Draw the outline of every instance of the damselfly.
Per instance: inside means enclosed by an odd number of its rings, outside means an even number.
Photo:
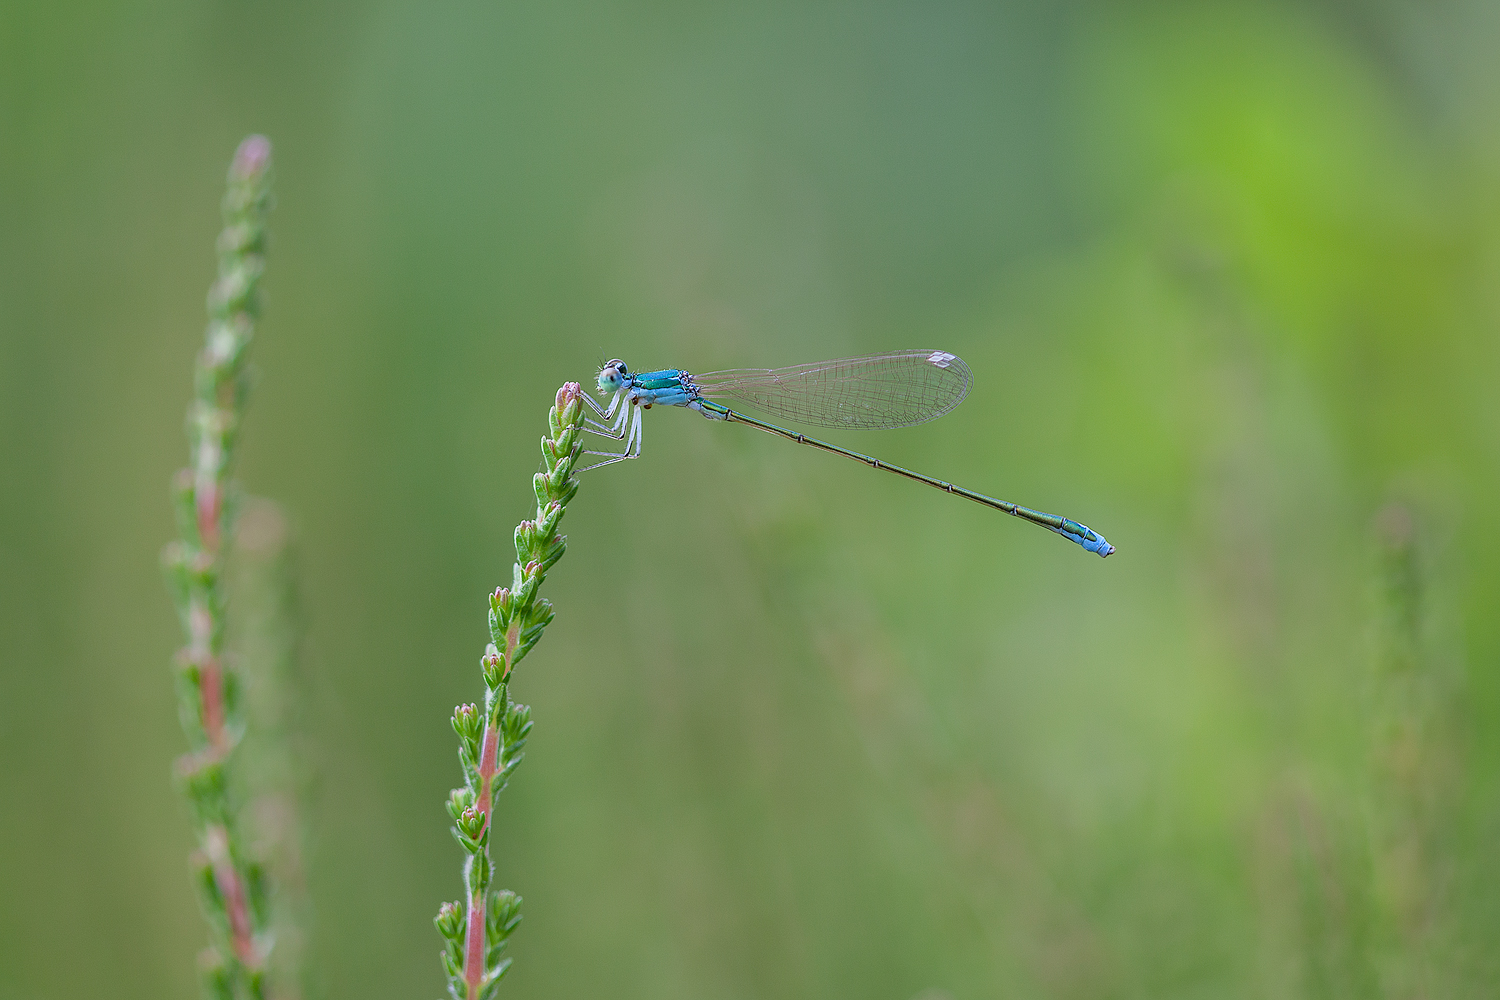
[[[773,369],[739,369],[694,375],[678,368],[633,374],[622,360],[612,360],[601,368],[597,381],[598,390],[610,398],[606,408],[587,395],[581,396],[599,419],[586,416],[585,429],[623,443],[622,451],[586,451],[603,459],[586,468],[592,469],[641,455],[641,412],[657,404],[688,407],[711,419],[743,423],[792,441],[856,460],[876,469],[892,472],[1045,527],[1104,557],[1116,551],[1104,538],[1083,524],[971,491],[743,414],[715,400],[729,398],[796,423],[839,428],[894,428],[924,423],[949,413],[966,397],[973,378],[965,362],[949,352],[910,350]]]

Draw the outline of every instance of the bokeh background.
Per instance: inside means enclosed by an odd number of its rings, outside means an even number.
[[[169,770],[181,748],[169,663],[180,638],[156,559],[174,529],[169,506],[228,157],[244,133],[263,130],[277,145],[277,209],[239,476],[286,514],[295,642],[295,753],[305,800],[306,996],[438,996],[434,911],[459,893],[459,861],[442,803],[459,777],[448,713],[479,694],[487,591],[506,581],[553,390],[616,355],[639,367],[774,366],[893,348],[944,347],[973,366],[973,395],[939,424],[835,439],[965,485],[1086,521],[1120,547],[1106,563],[1033,526],[769,437],[674,411],[649,413],[643,460],[588,476],[566,520],[570,550],[546,584],[559,615],[514,686],[538,725],[498,821],[499,882],[526,897],[506,995],[518,998],[1483,997],[1500,991],[1500,402],[1500,7],[1485,1],[1038,3],[169,3],[5,4],[0,25],[0,997],[193,997],[204,929],[190,882],[191,825]]]

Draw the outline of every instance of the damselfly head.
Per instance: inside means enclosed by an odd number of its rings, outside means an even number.
[[[599,391],[606,393],[614,393],[623,388],[629,376],[627,366],[622,360],[613,359],[599,369],[597,384]]]

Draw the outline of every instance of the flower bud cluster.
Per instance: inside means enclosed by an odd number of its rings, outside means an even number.
[[[455,835],[465,850],[472,854],[480,852],[487,842],[488,829],[486,821],[488,816],[471,805],[455,817]]]
[[[465,907],[462,902],[444,902],[434,920],[435,927],[444,939],[445,945],[441,957],[445,972],[450,982],[463,980],[464,950],[467,926]]]
[[[547,572],[565,554],[566,538],[557,531],[567,505],[579,488],[573,469],[583,449],[581,389],[576,382],[561,387],[549,413],[549,435],[541,440],[544,470],[532,478],[538,506],[534,518],[520,522],[514,533],[516,560],[510,586],[497,588],[489,597],[490,640],[479,663],[486,688],[484,708],[471,703],[455,707],[452,723],[459,740],[459,757],[466,784],[452,791],[447,804],[453,835],[466,852],[465,875],[468,903],[443,903],[434,923],[445,942],[441,958],[453,1000],[490,1000],[511,960],[500,955],[520,919],[520,898],[509,891],[491,889],[493,868],[489,855],[491,818],[497,797],[523,758],[523,750],[532,727],[529,707],[511,701],[508,688],[514,668],[533,648],[554,616],[551,603],[537,594]]]
[[[460,760],[465,772],[479,768],[480,744],[483,732],[483,718],[477,706],[472,703],[454,707],[453,726],[460,740]]]

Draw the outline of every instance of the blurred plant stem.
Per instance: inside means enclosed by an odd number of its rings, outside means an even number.
[[[1428,584],[1420,522],[1409,508],[1392,503],[1377,518],[1380,564],[1379,640],[1371,706],[1373,783],[1370,824],[1376,914],[1375,967],[1384,997],[1416,997],[1453,995],[1442,952],[1449,877],[1442,860],[1451,853],[1442,836],[1450,828],[1460,765],[1452,684],[1427,640]]]
[[[493,868],[488,850],[495,800],[524,756],[522,751],[532,726],[529,707],[515,703],[508,697],[512,671],[539,639],[554,615],[550,602],[536,595],[548,569],[565,553],[566,539],[556,529],[579,484],[572,470],[582,450],[580,386],[567,382],[558,392],[549,414],[549,434],[540,441],[546,470],[533,476],[537,507],[535,520],[522,521],[513,533],[517,558],[511,588],[498,588],[490,597],[489,625],[491,638],[480,664],[486,691],[483,710],[474,704],[456,706],[452,722],[460,741],[459,754],[465,785],[452,791],[448,801],[453,833],[467,854],[464,867],[466,900],[443,904],[433,923],[446,942],[441,957],[453,1000],[489,1000],[512,961],[501,956],[508,938],[520,921],[520,897],[511,891],[491,889]]]
[[[267,215],[270,205],[271,145],[258,134],[242,141],[231,163],[223,206],[224,227],[218,239],[219,275],[207,296],[210,320],[195,371],[195,397],[188,411],[191,464],[173,482],[181,538],[165,548],[162,559],[188,642],[177,656],[179,712],[191,751],[177,761],[177,776],[194,809],[201,847],[195,861],[205,910],[213,933],[204,962],[208,993],[215,998],[266,997],[266,886],[262,867],[248,857],[238,830],[238,806],[231,788],[231,763],[244,731],[240,680],[224,658],[225,617],[224,564],[238,503],[229,477],[246,390],[245,355],[258,311],[258,283],[263,270]]]
[[[297,663],[300,635],[293,531],[279,505],[265,498],[246,497],[236,521],[226,583],[235,612],[228,629],[227,646],[243,679],[245,736],[237,752],[236,783],[245,792],[245,837],[253,856],[265,863],[272,891],[267,925],[276,944],[267,957],[267,973],[281,1000],[297,997],[302,976],[303,928],[310,925],[303,862],[305,838],[302,803],[311,789],[311,771],[302,735],[307,692]]]

